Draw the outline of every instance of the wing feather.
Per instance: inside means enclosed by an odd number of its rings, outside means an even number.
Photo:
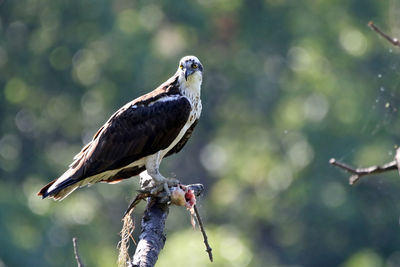
[[[181,95],[174,95],[174,97],[169,96],[159,97],[153,101],[150,97],[142,101],[135,100],[129,103],[116,112],[99,130],[95,135],[92,141],[83,148],[74,158],[74,162],[70,165],[70,169],[61,177],[42,189],[38,194],[44,197],[49,195],[55,196],[66,188],[75,184],[81,185],[83,180],[89,177],[100,174],[107,171],[122,168],[133,162],[167,148],[177,136],[189,118],[191,107],[189,100],[185,97]],[[71,189],[76,189],[77,186]]]
[[[191,107],[189,102],[186,97],[181,96],[173,100],[165,102],[156,103],[150,106],[144,107],[129,108],[122,112],[107,123],[102,131],[97,138],[98,139],[97,146],[93,147],[91,155],[86,160],[84,166],[85,167],[84,176],[90,176],[108,170],[117,169],[125,166],[129,163],[138,160],[143,157],[153,154],[160,150],[167,148],[170,144],[177,136],[189,117]]]

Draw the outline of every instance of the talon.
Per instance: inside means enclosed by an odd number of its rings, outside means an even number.
[[[150,194],[152,195],[155,195],[161,191],[162,191],[163,187],[163,183],[153,186],[150,190]]]
[[[165,179],[159,182],[150,189],[150,193],[153,195],[155,195],[160,192],[164,190],[166,193],[168,197],[172,195],[171,194],[169,187],[177,186],[180,183],[179,180],[178,180],[174,178],[165,178]]]

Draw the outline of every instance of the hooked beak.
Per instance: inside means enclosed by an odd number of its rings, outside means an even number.
[[[186,82],[189,75],[190,76],[193,72],[193,70],[189,70],[191,69],[187,70],[189,69],[185,69],[184,73]]]

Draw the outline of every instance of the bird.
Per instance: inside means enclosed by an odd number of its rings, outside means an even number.
[[[200,97],[203,74],[203,66],[197,56],[186,56],[180,59],[176,73],[166,81],[152,91],[133,100],[123,106],[113,114],[95,134],[92,139],[74,158],[68,169],[58,178],[45,185],[37,194],[43,198],[49,197],[58,200],[62,200],[78,188],[100,182],[113,184],[135,176],[150,176],[157,191],[165,190],[169,194],[168,186],[179,184],[178,179],[164,177],[158,169],[163,158],[179,152],[186,144],[199,120],[202,109],[202,105]]]

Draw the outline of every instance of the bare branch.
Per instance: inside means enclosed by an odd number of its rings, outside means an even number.
[[[373,21],[370,21],[368,24],[369,27],[373,30],[379,35],[388,41],[395,46],[399,46],[400,48],[400,43],[399,39],[395,38],[394,38],[383,32],[375,25]]]
[[[77,263],[78,267],[84,267],[84,264],[82,262],[78,253],[77,237],[73,237],[72,242],[73,240],[73,245],[75,258]]]
[[[351,185],[352,185],[358,181],[361,177],[369,175],[381,173],[398,169],[397,162],[396,160],[392,161],[381,166],[376,165],[365,168],[354,168],[344,163],[340,162],[333,158],[329,161],[330,164],[343,169],[352,174],[349,179],[350,186]]]
[[[205,229],[203,225],[202,221],[197,208],[197,205],[195,205],[193,206],[196,216],[197,220],[199,224],[199,226],[203,236],[203,240],[205,244],[206,248],[206,252],[208,253],[210,261],[213,262],[212,248],[210,246],[208,242],[208,238],[206,234]]]
[[[135,267],[150,267],[154,266],[158,258],[159,253],[164,246],[166,239],[164,232],[165,222],[167,218],[169,212],[169,208],[167,204],[161,204],[156,202],[154,198],[148,198],[147,203],[146,209],[144,215],[142,219],[140,239],[137,246],[133,259],[128,266]]]

